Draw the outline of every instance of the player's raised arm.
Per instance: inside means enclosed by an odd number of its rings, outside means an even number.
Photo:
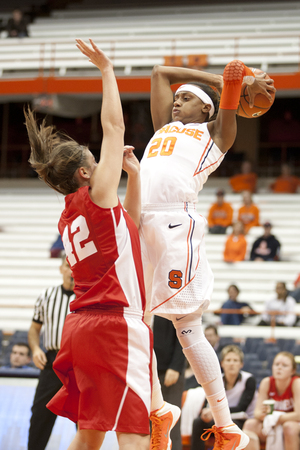
[[[135,223],[138,228],[140,224],[141,206],[141,198],[140,165],[138,160],[133,152],[134,147],[127,145],[124,150],[123,161],[123,170],[126,171],[128,176],[126,193],[123,205],[126,210]]]
[[[90,38],[90,46],[80,39],[76,39],[77,46],[82,53],[101,71],[102,77],[103,96],[101,114],[101,122],[103,130],[103,137],[100,161],[94,171],[90,181],[91,189],[91,197],[94,202],[100,206],[105,207],[116,206],[118,201],[117,196],[117,191],[122,169],[124,141],[124,133],[125,129],[120,98],[112,63],[109,59],[95,44]]]
[[[237,131],[236,114],[240,98],[241,87],[244,80],[249,86],[255,83],[255,78],[254,74],[242,61],[234,60],[227,64],[224,70],[223,77],[223,87],[220,101],[219,110],[216,120],[208,123],[208,129],[212,138],[221,151],[225,154],[231,147],[235,140]]]
[[[154,131],[156,131],[172,119],[173,92],[172,93],[171,85],[178,83],[195,82],[203,83],[217,88],[221,93],[223,82],[222,76],[192,69],[166,66],[155,66],[152,71],[151,80],[151,113]]]

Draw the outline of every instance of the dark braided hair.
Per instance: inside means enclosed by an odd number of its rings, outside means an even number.
[[[219,108],[220,96],[219,92],[211,87],[202,83],[196,82],[187,83],[187,84],[191,84],[196,86],[203,90],[211,99],[214,105],[215,110],[213,115],[210,119],[208,113],[207,115],[207,121],[209,122],[215,120],[217,116]]]

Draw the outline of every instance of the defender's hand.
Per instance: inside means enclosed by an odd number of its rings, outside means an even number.
[[[108,69],[112,70],[113,69],[113,65],[109,58],[107,57],[103,51],[99,49],[93,41],[92,39],[89,39],[91,45],[89,45],[82,40],[80,39],[76,39],[76,45],[77,47],[83,54],[89,58],[89,61],[93,63],[102,72]]]
[[[126,145],[124,148],[123,160],[123,164],[122,166],[123,170],[127,172],[128,175],[131,175],[138,174],[140,170],[140,165],[138,160],[134,154],[133,152],[134,148],[133,146]]]

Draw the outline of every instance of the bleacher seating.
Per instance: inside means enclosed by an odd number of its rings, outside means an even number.
[[[216,71],[221,70],[228,61],[237,58],[241,59],[248,65],[274,71],[286,71],[297,70],[299,62],[299,41],[300,7],[298,2],[285,2],[264,4],[250,3],[231,5],[210,5],[129,9],[93,10],[87,9],[54,11],[50,18],[39,18],[29,26],[30,38],[6,40],[4,31],[0,40],[0,74],[5,75],[8,70],[34,77],[41,68],[46,71],[51,70],[60,76],[96,73],[90,63],[78,51],[74,43],[75,36],[85,39],[92,37],[113,60],[116,70],[125,76],[134,73],[149,73],[154,64],[164,64],[164,56],[182,56],[184,65],[190,55],[207,55],[208,69]]]
[[[0,329],[21,329],[28,330],[32,316],[34,302],[43,289],[53,284],[62,282],[59,271],[60,259],[49,258],[51,245],[57,237],[57,222],[64,205],[63,197],[45,186],[38,180],[13,181],[5,185],[3,180],[0,198],[2,232],[0,232],[0,306],[1,310]],[[286,281],[289,289],[293,288],[293,282],[300,271],[300,238],[296,222],[300,223],[299,195],[279,195],[263,193],[254,195],[254,201],[261,209],[261,221],[270,220],[274,223],[273,231],[282,244],[282,253],[283,261],[277,262],[260,263],[247,261],[231,264],[223,263],[222,254],[226,236],[206,234],[206,250],[215,278],[215,282],[210,311],[218,309],[227,298],[227,289],[230,283],[239,285],[241,292],[238,300],[249,302],[253,308],[259,312],[263,311],[265,302],[274,295],[276,281]],[[212,177],[200,194],[197,210],[206,217],[210,205],[215,199],[216,180]],[[245,327],[229,327],[231,331],[226,331],[227,327],[222,327],[222,336],[239,337],[256,336]],[[295,339],[295,328],[283,331],[278,328],[276,337]],[[241,205],[241,196],[234,194],[227,194],[226,199],[232,203],[235,210]],[[263,230],[259,226],[247,236],[249,249],[256,237]],[[259,327],[258,337],[270,337],[269,327]],[[215,321],[219,319],[208,311],[205,315],[207,321]],[[256,323],[258,317],[248,318],[249,326]],[[227,180],[217,179],[226,189]],[[120,191],[120,198],[124,198],[123,182]]]

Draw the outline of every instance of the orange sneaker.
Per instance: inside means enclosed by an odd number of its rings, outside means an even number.
[[[165,402],[163,406],[158,410],[151,413],[150,418],[152,425],[152,429],[150,446],[150,450],[171,450],[172,444],[170,437],[170,433],[172,429],[175,425],[179,419],[181,412],[180,408],[174,405]]]
[[[212,450],[243,450],[248,444],[250,439],[237,425],[233,424],[228,426],[221,428],[214,426],[210,429],[208,429],[202,434],[201,439],[204,441],[208,440],[213,432],[215,439],[215,444]]]

